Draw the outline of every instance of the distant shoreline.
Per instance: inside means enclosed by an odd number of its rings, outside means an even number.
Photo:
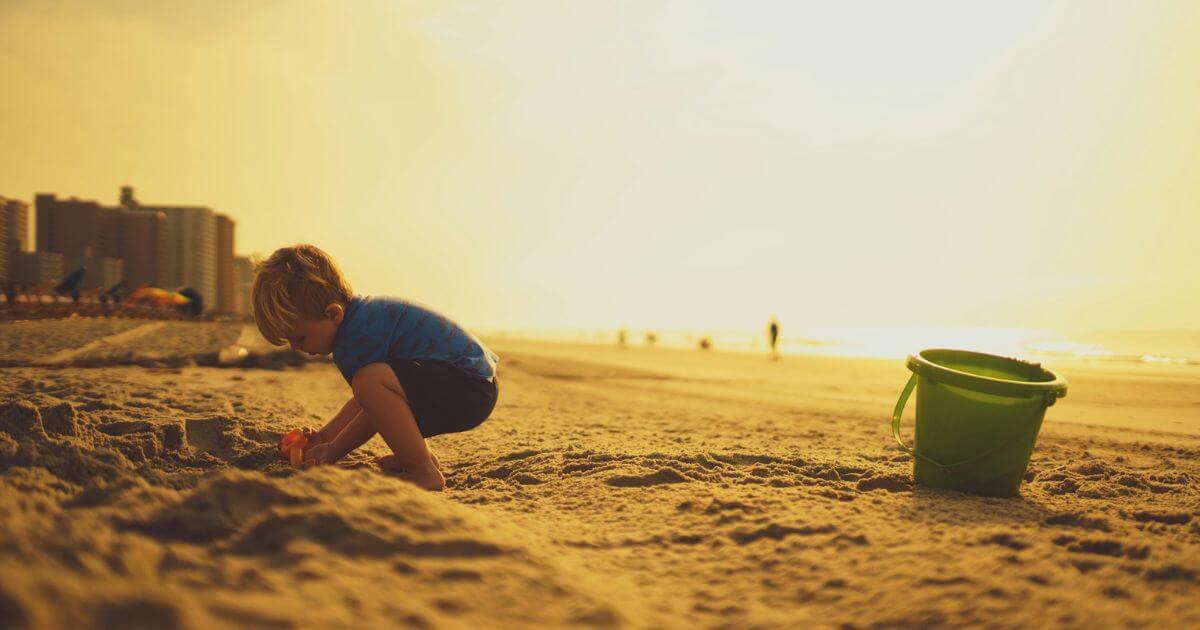
[[[923,348],[940,347],[968,349],[1043,362],[1068,362],[1089,365],[1200,366],[1200,332],[1185,331],[1129,332],[1116,331],[1068,335],[1046,330],[1027,329],[971,328],[952,329],[956,335],[938,335],[936,329],[929,335],[912,334],[908,329],[898,328],[895,340],[887,339],[888,329],[861,327],[872,335],[853,338],[858,331],[848,327],[848,339],[822,338],[815,335],[782,336],[778,350],[782,356],[829,356],[847,358],[900,359]],[[699,339],[709,338],[711,352],[750,354],[769,353],[764,334],[745,331],[719,331],[711,333],[689,330],[648,331],[641,329],[631,329],[626,346],[631,350],[657,347],[699,351]],[[493,338],[565,343],[589,346],[617,346],[617,328],[609,330],[482,330],[479,334]],[[1109,341],[1104,337],[1118,337],[1123,334],[1139,336],[1154,335],[1160,337],[1142,348],[1121,340]],[[645,332],[654,332],[657,340],[650,344],[645,341]],[[981,341],[972,342],[971,331],[980,331]],[[997,331],[1006,337],[997,340]],[[1089,341],[1074,341],[1072,337]],[[1090,341],[1095,336],[1101,341]]]

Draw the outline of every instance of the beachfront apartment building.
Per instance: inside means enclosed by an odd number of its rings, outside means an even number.
[[[15,257],[10,251],[10,240],[8,236],[8,223],[6,213],[6,200],[0,196],[0,281],[8,281],[11,273],[10,264],[10,260]]]
[[[5,208],[4,199],[0,197],[0,281],[8,282],[10,275],[10,259],[14,257],[10,252],[7,220],[5,214]]]
[[[121,281],[124,271],[124,265],[119,247],[120,218],[118,209],[105,207],[96,202],[77,198],[59,199],[54,194],[39,194],[34,197],[37,216],[37,245],[35,254],[56,254],[58,257],[25,257],[22,280],[32,282],[46,282],[57,278],[50,277],[58,267],[58,278],[82,267],[87,269],[80,288],[107,288]]]
[[[249,316],[251,312],[251,293],[254,277],[253,263],[250,257],[234,257],[234,301],[233,312],[243,316]]]
[[[9,281],[35,284],[56,283],[62,280],[64,273],[63,257],[60,253],[32,251],[34,252],[19,252],[10,260],[11,270]]]
[[[218,312],[225,313],[235,312],[235,298],[236,284],[234,264],[234,221],[226,215],[218,214],[216,218],[216,252],[215,252],[217,291],[215,308]]]
[[[58,199],[54,194],[36,194],[35,202],[37,220],[36,251],[59,253],[73,258],[116,257],[118,223],[115,209],[103,207],[98,202],[76,198]]]
[[[124,263],[124,271],[123,280],[128,290],[133,291],[140,285],[162,286],[166,284],[160,276],[161,261],[169,248],[168,237],[164,225],[167,217],[162,212],[132,207],[121,207],[119,218],[118,250]]]
[[[35,200],[38,221],[37,251],[62,254],[67,273],[81,265],[89,268],[84,283],[90,287],[100,280],[112,285],[122,280],[130,291],[143,284],[172,289],[191,287],[201,295],[206,310],[234,311],[235,278],[234,267],[234,220],[202,206],[143,205],[136,200],[132,186],[121,188],[119,207],[108,207],[94,201],[58,198],[52,194],[37,194]]]
[[[203,299],[205,312],[211,310],[216,305],[217,285],[216,254],[216,225],[215,214],[208,207],[188,206],[152,206],[154,210],[161,211],[165,216],[164,226],[168,246],[160,265],[162,285],[169,288],[190,287],[199,293]]]
[[[22,200],[0,197],[0,210],[3,214],[7,242],[5,247],[14,252],[31,251],[29,215],[29,205]]]
[[[232,263],[234,243],[234,223],[232,219],[202,206],[145,205],[137,201],[132,187],[124,186],[121,190],[120,204],[128,212],[155,213],[154,228],[156,234],[154,255],[146,254],[145,259],[154,259],[155,285],[167,288],[191,287],[201,295],[206,311],[227,312],[232,306]],[[151,240],[143,238],[137,241],[148,244]],[[142,225],[140,231],[149,230],[148,225]]]
[[[0,196],[0,281],[15,281],[15,268],[17,255],[29,249],[29,215],[28,204],[20,200]]]

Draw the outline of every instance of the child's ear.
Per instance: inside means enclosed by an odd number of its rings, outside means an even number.
[[[326,316],[336,325],[340,325],[341,322],[344,316],[344,308],[341,304],[333,303],[327,306],[325,310]]]

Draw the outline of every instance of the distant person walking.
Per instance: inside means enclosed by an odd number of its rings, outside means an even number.
[[[771,360],[776,361],[779,359],[778,348],[778,340],[780,329],[780,327],[774,315],[772,315],[769,322],[768,331],[769,344],[771,353]]]

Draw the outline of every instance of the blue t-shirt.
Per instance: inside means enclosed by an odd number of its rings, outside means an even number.
[[[434,360],[446,362],[468,374],[483,379],[492,379],[499,358],[470,333],[452,321],[424,306],[398,298],[361,296],[354,296],[348,305],[333,342],[333,360],[349,384],[359,369],[371,363],[404,360]]]

